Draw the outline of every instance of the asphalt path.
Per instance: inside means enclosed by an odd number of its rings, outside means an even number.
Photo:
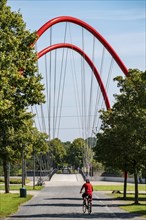
[[[106,195],[102,192],[93,192],[93,209],[91,214],[85,213],[82,212],[82,200],[81,195],[79,192],[83,182],[80,176],[69,176],[68,181],[66,179],[66,175],[62,178],[57,179],[55,175],[53,181],[48,182],[45,188],[35,195],[33,197],[31,200],[21,206],[20,207],[17,213],[7,218],[7,220],[66,220],[73,220],[77,219],[82,220],[88,219],[88,220],[92,219],[109,220],[113,219],[116,220],[141,220],[143,219],[122,210],[117,206],[125,204],[120,203],[111,197]]]

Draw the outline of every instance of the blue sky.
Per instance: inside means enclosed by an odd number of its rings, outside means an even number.
[[[19,9],[23,16],[24,20],[27,24],[27,28],[32,31],[37,30],[45,23],[49,20],[55,17],[65,15],[76,17],[88,23],[96,29],[99,33],[103,35],[105,39],[109,42],[116,51],[123,61],[128,68],[138,68],[144,71],[146,66],[145,61],[145,50],[146,48],[145,43],[146,35],[145,37],[146,29],[146,0],[106,0],[83,1],[85,0],[80,1],[76,0],[72,1],[68,0],[64,1],[37,0],[8,0],[8,4],[13,8],[11,9],[16,11]]]
[[[137,68],[143,71],[146,69],[146,0],[93,0],[80,1],[76,0],[72,1],[68,0],[64,1],[36,0],[8,0],[7,3],[14,12],[20,10],[27,28],[32,32],[38,30],[43,24],[52,19],[59,16],[72,16],[84,21],[93,27],[104,37],[117,53],[121,59],[128,68]],[[75,105],[73,101],[71,93],[73,87],[73,83],[70,76],[66,84],[69,90],[65,90],[67,95],[64,99],[65,101],[65,105],[63,114],[61,127],[62,127],[61,133],[59,137],[64,140],[72,140],[76,137],[80,136],[81,132],[77,133],[77,125],[75,122],[75,111],[74,109]],[[61,34],[64,30],[62,25],[58,24],[53,29],[53,43],[61,42],[63,38],[60,38]],[[73,29],[72,34],[73,35],[67,39],[73,39],[74,44],[78,45],[81,39],[79,27],[69,26]],[[41,50],[48,45],[49,38],[46,32],[43,37],[38,41],[38,48]],[[90,44],[92,40],[88,33],[84,46],[87,54],[91,57],[92,55],[91,49],[93,45]],[[116,86],[111,83],[108,92],[109,97],[112,97],[113,93],[116,93]],[[98,50],[94,53],[101,54],[99,45]],[[76,61],[80,59],[77,55]],[[114,74],[118,73],[117,68]],[[45,118],[47,118],[47,113],[45,113]],[[97,54],[97,59],[100,57]],[[117,76],[115,75],[111,77]],[[83,113],[87,113],[87,111]]]

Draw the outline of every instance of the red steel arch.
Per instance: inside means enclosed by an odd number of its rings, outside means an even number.
[[[100,87],[101,91],[103,95],[107,110],[108,109],[110,109],[110,104],[105,88],[100,76],[97,70],[97,69],[91,60],[83,50],[82,50],[78,47],[72,44],[66,43],[58,43],[60,44],[56,44],[49,46],[41,51],[37,54],[38,58],[38,59],[47,53],[53,50],[61,48],[69,48],[76,51],[77,52],[84,58],[91,68],[94,73]]]
[[[128,70],[127,68],[122,61],[115,51],[108,42],[104,39],[102,35],[101,35],[91,26],[85,22],[77,18],[76,18],[69,16],[61,16],[52,19],[45,23],[37,32],[38,38],[49,28],[54,25],[61,22],[69,22],[74,23],[82,27],[83,27],[91,33],[102,43],[112,56],[117,63],[118,65],[121,69],[123,73],[127,76],[128,76]]]

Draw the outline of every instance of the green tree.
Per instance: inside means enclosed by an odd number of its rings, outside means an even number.
[[[70,154],[71,144],[73,144],[69,141],[65,141],[67,142],[63,142],[63,143],[66,153],[64,160],[64,165],[67,167],[72,165],[70,159]]]
[[[63,166],[64,162],[64,159],[66,155],[66,151],[64,146],[60,139],[56,138],[50,141],[49,142],[49,150],[50,160],[51,158],[53,168],[57,168],[61,166]]]
[[[26,144],[26,149],[25,153],[26,157],[25,158],[27,161],[27,168],[30,170],[34,170],[34,175],[36,170],[43,170],[44,166],[46,170],[46,163],[48,164],[47,160],[48,148],[49,148],[48,143],[48,135],[37,130],[37,128],[33,127],[30,133],[31,136],[29,140],[29,144],[31,144],[31,149],[27,150],[27,146]],[[48,167],[47,168],[48,170]]]
[[[8,180],[8,176],[9,172],[8,165],[12,157],[12,153],[14,156],[18,154],[13,154],[13,150],[11,148],[11,142],[9,136],[14,129],[15,131],[21,127],[23,123],[23,119],[27,119],[27,113],[26,113],[28,106],[35,104],[39,104],[44,102],[43,86],[41,83],[41,75],[37,71],[36,58],[36,54],[34,50],[30,45],[35,41],[36,37],[36,33],[31,33],[27,30],[21,14],[18,12],[12,12],[10,7],[6,6],[6,0],[1,0],[0,5],[0,49],[1,47],[0,55],[1,59],[0,66],[0,150],[0,157],[3,161],[3,165],[4,169],[5,179]],[[21,147],[17,146],[19,148],[15,151],[21,151]],[[9,192],[8,186],[6,188],[5,192]],[[5,185],[9,186],[8,185],[8,181],[5,181]]]
[[[84,139],[80,138],[78,138],[74,140],[70,146],[69,150],[68,153],[69,151],[69,156],[70,166],[73,166],[76,170],[78,167],[81,168],[83,167],[84,153],[85,143]]]
[[[32,134],[31,139],[32,139],[31,141],[33,146],[32,147],[32,151],[30,152],[29,153],[30,156],[30,153],[35,153],[36,155],[43,154],[47,153],[48,151],[48,135],[46,133],[42,132],[41,132],[36,128],[33,127],[32,131],[31,132],[31,136]]]
[[[86,159],[85,161],[86,167],[88,174],[89,175],[93,176],[91,175],[93,175],[93,170],[95,167],[95,163],[93,157],[94,157],[93,148],[95,147],[96,143],[96,138],[94,137],[90,137],[85,140],[86,144],[85,150],[86,154]]]
[[[118,126],[114,128],[115,123],[114,123],[114,119],[112,122],[112,116],[111,111],[109,111],[105,113],[104,112],[101,118],[102,118],[102,122],[106,123],[107,122],[109,126],[109,118],[110,118],[110,121],[114,124],[111,124],[110,123],[111,127],[103,129],[103,132],[97,134],[97,144],[95,148],[94,147],[95,152],[95,156],[96,160],[102,162],[105,167],[111,167],[115,169],[119,169],[124,171],[124,173],[127,174],[127,169],[128,171],[130,168],[130,167],[127,156],[128,156],[128,152],[125,149],[127,145],[126,144],[127,139],[126,135],[122,136],[121,135],[121,131]],[[125,175],[124,182],[124,198],[126,198],[126,197],[127,175]]]
[[[118,86],[120,89],[121,94],[115,95],[116,101],[111,110],[106,111],[102,111],[101,117],[102,123],[101,128],[102,132],[97,135],[97,144],[95,148],[95,151],[97,159],[105,164],[131,172],[133,170],[135,182],[135,204],[138,204],[138,173],[145,164],[146,152],[146,135],[145,137],[146,123],[146,72],[142,72],[136,69],[132,70],[129,70],[129,75],[127,78],[119,77],[114,78],[118,82]]]

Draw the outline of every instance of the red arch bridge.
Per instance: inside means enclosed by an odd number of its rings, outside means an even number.
[[[45,86],[46,103],[41,105],[32,107],[33,114],[36,114],[35,123],[40,131],[45,132],[49,135],[49,139],[58,138],[64,141],[71,141],[76,138],[81,137],[84,139],[91,137],[100,129],[99,110],[102,109],[109,109],[114,101],[113,97],[113,93],[118,93],[117,88],[113,81],[114,77],[123,74],[128,75],[128,70],[118,55],[108,42],[104,38],[101,34],[96,31],[93,27],[83,21],[73,17],[67,16],[61,16],[53,19],[44,24],[37,32],[38,38],[34,44],[38,55],[38,71],[42,73],[43,78],[42,82]]]

